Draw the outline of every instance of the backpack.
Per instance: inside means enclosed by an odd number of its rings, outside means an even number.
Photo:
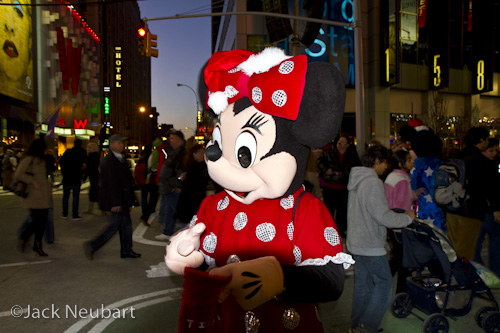
[[[467,207],[466,202],[469,197],[466,190],[466,174],[465,161],[461,159],[449,159],[442,164],[436,171],[435,178],[435,202],[445,211],[461,215],[467,215]]]

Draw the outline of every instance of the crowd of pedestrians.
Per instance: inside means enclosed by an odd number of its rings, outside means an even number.
[[[333,142],[310,155],[316,160],[318,183],[321,188],[320,195],[337,224],[347,250],[355,258],[353,306],[351,317],[351,332],[377,332],[392,295],[392,277],[397,275],[396,293],[406,292],[405,280],[409,272],[402,264],[403,252],[401,230],[417,217],[432,224],[446,232],[456,251],[458,256],[484,264],[483,243],[488,236],[489,246],[489,262],[485,265],[500,276],[500,208],[499,141],[490,137],[488,130],[480,127],[472,127],[465,136],[465,148],[453,156],[465,161],[467,184],[467,214],[457,214],[446,210],[435,202],[435,174],[446,158],[441,154],[442,142],[434,132],[418,121],[409,124],[401,130],[402,139],[395,141],[389,150],[377,141],[371,142],[365,154],[359,158],[352,138],[342,134]],[[154,238],[167,242],[178,227],[188,224],[206,195],[209,179],[204,158],[204,146],[184,140],[183,132],[171,130],[167,140],[156,139],[143,149],[133,175],[127,166],[125,152],[125,138],[115,134],[109,138],[109,152],[104,158],[97,143],[89,142],[84,150],[82,140],[76,139],[72,148],[68,149],[58,161],[43,139],[35,139],[22,159],[17,159],[13,150],[7,149],[3,157],[2,176],[4,190],[15,178],[29,184],[30,194],[21,204],[31,212],[18,231],[18,249],[23,252],[31,236],[34,235],[33,251],[40,256],[47,256],[41,243],[44,233],[49,244],[55,241],[52,197],[53,175],[59,161],[63,178],[62,218],[66,219],[70,213],[69,200],[72,193],[72,218],[79,221],[79,198],[82,181],[89,180],[89,204],[86,213],[93,214],[97,203],[102,213],[109,215],[109,222],[94,238],[83,243],[84,253],[89,260],[118,230],[120,237],[120,258],[138,258],[142,255],[132,250],[132,221],[129,208],[139,205],[134,192],[135,184],[140,186],[141,222],[150,227],[156,216],[162,232]]]

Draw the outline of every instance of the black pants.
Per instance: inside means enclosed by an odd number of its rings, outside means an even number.
[[[389,261],[392,277],[397,273],[398,274],[396,290],[396,293],[407,292],[406,279],[410,274],[409,269],[402,267],[403,251],[402,236],[401,232],[397,232],[393,230],[388,229],[387,231],[390,240],[392,244],[391,258],[390,263]]]
[[[20,238],[26,241],[30,238],[32,234],[35,234],[35,248],[37,243],[41,243],[45,230],[47,223],[48,212],[48,208],[44,209],[30,209],[31,213],[31,217],[32,221],[22,233],[20,236]]]
[[[335,221],[341,237],[345,237],[347,229],[347,205],[348,193],[347,189],[341,190],[334,190],[329,188],[325,186],[323,189],[323,198],[324,202],[328,209],[332,217]]]
[[[131,219],[129,211],[117,213],[113,212],[111,214],[111,218],[107,226],[95,237],[91,241],[90,245],[93,250],[96,251],[100,248],[119,230],[121,249],[121,254],[129,253],[132,248],[132,224]]]

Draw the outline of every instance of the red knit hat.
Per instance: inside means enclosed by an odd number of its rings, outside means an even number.
[[[217,114],[223,111],[227,106],[244,97],[248,97],[255,108],[264,113],[291,120],[296,120],[298,115],[303,94],[307,69],[307,57],[303,55],[292,57],[285,55],[284,51],[278,48],[270,47],[257,54],[249,51],[239,50],[216,52],[209,61],[204,71],[205,81],[208,88],[208,93],[207,105]]]

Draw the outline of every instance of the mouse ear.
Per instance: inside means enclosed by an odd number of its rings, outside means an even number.
[[[298,117],[291,126],[291,131],[296,140],[302,144],[309,147],[322,147],[336,137],[342,121],[345,104],[345,83],[339,71],[331,64],[324,62],[313,62],[308,64],[305,86]]]

